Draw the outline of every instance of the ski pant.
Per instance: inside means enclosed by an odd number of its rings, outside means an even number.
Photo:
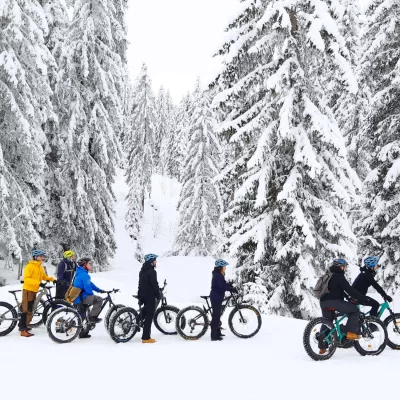
[[[31,291],[23,290],[22,294],[21,313],[19,324],[19,330],[21,331],[25,331],[29,325],[32,319],[33,313],[33,307],[36,297],[37,293]]]
[[[144,318],[144,324],[143,329],[142,340],[147,340],[151,338],[151,327],[153,320],[156,308],[156,299],[154,298],[144,298],[146,299],[141,299],[141,301],[144,305],[143,309],[142,310],[142,318]]]
[[[97,318],[101,311],[101,307],[103,302],[103,298],[99,296],[93,295],[89,295],[83,300],[83,304],[91,306],[93,306],[91,310],[90,310],[88,314],[89,318]]]
[[[368,306],[371,306],[370,315],[372,316],[376,316],[378,315],[378,311],[380,306],[379,302],[372,298],[368,296],[366,296],[369,300],[369,304],[361,303],[360,304]]]
[[[211,330],[211,337],[212,339],[216,339],[220,337],[221,335],[221,323],[220,318],[221,320],[222,305],[222,301],[215,301],[211,300],[212,311]]]
[[[65,300],[65,296],[67,292],[70,285],[68,282],[64,281],[58,281],[56,284],[56,293],[55,298]]]
[[[334,320],[334,311],[330,311],[327,309],[332,308],[338,312],[348,315],[348,320],[345,328],[347,333],[353,333],[357,334],[359,331],[359,310],[356,305],[346,301],[337,299],[329,300],[321,301],[320,304],[322,311],[322,316],[332,321]]]

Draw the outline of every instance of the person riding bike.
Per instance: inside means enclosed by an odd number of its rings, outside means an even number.
[[[225,292],[228,291],[235,293],[237,293],[237,289],[225,281],[225,276],[226,266],[229,265],[225,260],[219,259],[215,261],[215,266],[212,275],[210,298],[212,309],[211,334],[211,341],[219,341],[223,340],[223,339],[220,327],[221,327],[221,318],[222,304],[225,296]]]
[[[345,277],[345,270],[349,264],[343,259],[335,259],[330,267],[330,271],[333,274],[329,281],[328,288],[329,292],[323,295],[320,300],[320,305],[323,317],[333,322],[335,314],[333,310],[348,315],[348,320],[343,332],[347,332],[346,339],[349,340],[357,340],[360,338],[358,334],[359,330],[359,308],[354,304],[343,299],[350,297],[369,305],[369,299],[360,293],[349,284]],[[320,354],[324,354],[327,350],[320,345]]]
[[[103,320],[98,317],[100,313],[103,300],[101,296],[97,296],[92,292],[105,293],[102,289],[98,288],[93,282],[92,284],[89,274],[92,268],[92,259],[85,257],[77,261],[78,265],[73,283],[73,286],[82,290],[74,302],[75,307],[82,303],[89,306],[93,306],[88,315],[89,322],[98,323]],[[91,336],[83,329],[79,336],[81,338],[90,338]]]
[[[156,309],[156,301],[161,299],[162,295],[158,284],[156,268],[158,255],[152,254],[148,254],[144,256],[145,261],[139,274],[139,283],[138,290],[139,304],[144,306],[142,310],[142,315],[144,318],[144,322],[142,338],[142,343],[156,343],[155,339],[151,339],[151,327]]]
[[[353,283],[352,287],[356,290],[363,295],[366,295],[370,286],[373,286],[376,290],[383,298],[385,301],[392,302],[393,300],[384,290],[375,279],[377,272],[376,272],[379,267],[379,257],[375,256],[369,256],[364,261],[364,266],[360,268],[360,273],[357,277]],[[366,296],[369,300],[368,306],[371,306],[370,315],[377,316],[380,304],[374,299],[368,296]]]
[[[56,299],[64,299],[67,291],[72,282],[73,277],[77,266],[75,252],[71,250],[68,250],[63,253],[63,260],[59,263],[57,271]]]
[[[25,267],[23,275],[23,281],[22,304],[21,306],[22,310],[19,325],[20,335],[24,337],[29,337],[34,336],[30,331],[29,325],[32,319],[33,307],[40,285],[42,281],[50,281],[56,283],[56,279],[47,275],[42,264],[42,263],[46,254],[43,250],[32,250],[32,258]]]

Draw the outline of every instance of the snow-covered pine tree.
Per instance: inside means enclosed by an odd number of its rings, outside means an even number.
[[[126,152],[127,157],[126,176],[129,192],[127,197],[128,207],[128,211],[126,217],[126,227],[131,237],[136,242],[136,259],[142,260],[141,248],[140,233],[141,224],[144,210],[144,203],[146,192],[150,194],[151,186],[151,175],[155,170],[154,161],[157,157],[156,151],[157,131],[157,118],[155,100],[151,84],[146,65],[143,65],[134,89],[128,122],[128,131],[125,133],[123,146]]]
[[[156,157],[154,161],[156,170],[158,173],[162,174],[161,154],[161,150],[162,144],[164,140],[168,133],[168,128],[167,123],[168,121],[166,105],[166,95],[165,90],[163,86],[161,86],[158,92],[156,100],[156,138],[154,146],[154,153]]]
[[[211,105],[210,93],[202,90],[199,80],[194,93],[190,121],[187,157],[186,155],[183,177],[183,185],[178,206],[180,215],[178,230],[172,253],[176,255],[183,255],[202,256],[213,255],[217,253],[221,237],[219,230],[219,218],[222,211],[222,205],[218,188],[213,178],[218,174],[218,166],[220,161],[221,149],[218,138],[214,131],[216,122]]]
[[[230,38],[219,52],[224,58],[225,68],[215,83],[221,92],[216,97],[214,104],[220,108],[225,118],[219,129],[221,135],[229,140],[230,152],[235,158],[234,163],[223,171],[224,182],[235,182],[236,190],[223,219],[228,238],[225,248],[238,259],[237,268],[239,280],[247,290],[248,296],[265,311],[302,318],[312,315],[319,308],[310,291],[316,277],[336,256],[354,257],[356,239],[349,226],[346,212],[356,196],[355,185],[360,183],[348,163],[344,140],[327,103],[329,96],[322,82],[321,71],[331,70],[333,80],[338,75],[343,89],[356,92],[357,88],[350,64],[350,54],[336,21],[335,2],[324,0],[250,0],[244,1],[242,11],[229,27]],[[334,68],[341,71],[341,75],[333,73]]]
[[[47,146],[47,141],[41,125],[54,116],[50,99],[51,91],[48,78],[48,69],[54,65],[54,59],[44,44],[44,38],[48,33],[48,27],[42,7],[36,0],[5,0],[0,3],[0,164],[0,238],[1,248],[6,248],[7,265],[11,265],[12,257],[21,258],[24,251],[30,252],[34,244],[41,242],[43,233],[42,223],[47,201],[44,189],[45,150]]]
[[[400,6],[399,2],[386,0],[373,0],[367,12],[367,25],[363,39],[362,78],[368,82],[371,92],[371,100],[368,114],[361,133],[364,137],[363,144],[363,151],[369,155],[371,171],[364,182],[363,198],[364,212],[358,223],[358,233],[360,237],[360,257],[372,254],[381,254],[381,261],[386,289],[394,290],[399,288],[400,284],[399,264],[400,260]]]
[[[99,0],[93,1],[75,0],[70,2],[73,7],[73,17],[62,50],[59,63],[60,70],[55,92],[62,113],[59,117],[60,135],[59,143],[63,142],[63,146],[58,148],[57,160],[58,164],[57,179],[62,185],[54,196],[58,207],[54,207],[52,213],[52,230],[58,234],[54,239],[59,243],[67,243],[81,255],[85,254],[94,258],[103,270],[108,267],[108,260],[115,250],[114,227],[114,200],[112,186],[121,152],[117,138],[123,123],[123,92],[126,73],[124,62],[125,58],[124,54],[125,28],[122,24],[121,9],[116,6],[125,4],[119,0]]]

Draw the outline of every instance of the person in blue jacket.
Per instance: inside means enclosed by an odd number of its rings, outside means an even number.
[[[212,273],[212,279],[210,297],[212,308],[211,335],[211,341],[219,341],[223,340],[220,327],[221,325],[220,319],[221,319],[222,304],[225,296],[225,292],[228,291],[235,293],[238,290],[228,283],[227,283],[225,279],[225,275],[226,267],[229,264],[224,260],[220,259],[215,261],[215,267]]]
[[[89,273],[92,267],[92,263],[91,259],[85,257],[79,260],[73,284],[74,287],[81,289],[81,293],[74,302],[74,305],[79,305],[81,302],[86,305],[93,306],[88,315],[90,322],[98,323],[103,320],[98,317],[101,311],[102,301],[103,303],[103,298],[99,296],[94,295],[94,292],[103,293],[105,292],[97,287],[91,280]],[[91,338],[87,331],[82,331],[79,337],[82,338]]]

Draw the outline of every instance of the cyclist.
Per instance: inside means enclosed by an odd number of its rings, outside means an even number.
[[[76,261],[76,257],[75,252],[71,250],[68,250],[63,253],[63,257],[62,261],[58,264],[57,274],[56,297],[58,299],[64,299],[67,291],[71,283],[77,266]]]
[[[393,299],[388,295],[375,279],[377,269],[379,268],[379,257],[373,256],[369,256],[364,261],[364,266],[360,268],[360,273],[355,280],[352,286],[356,290],[363,295],[366,295],[370,286],[373,286],[376,290],[384,299],[386,301],[392,302]],[[376,300],[372,298],[367,296],[369,300],[369,306],[371,306],[370,315],[377,316],[380,304]]]
[[[79,295],[74,302],[74,305],[78,305],[81,303],[86,305],[93,306],[88,315],[89,322],[99,323],[103,320],[98,317],[100,313],[103,300],[101,296],[97,296],[92,292],[104,293],[104,291],[100,289],[94,284],[91,281],[89,274],[92,268],[92,259],[85,257],[78,260],[78,265],[73,283],[74,288],[82,289]],[[81,338],[91,338],[87,331],[82,330],[79,336]]]
[[[139,304],[144,306],[142,311],[142,315],[145,319],[143,328],[142,343],[156,343],[155,339],[151,339],[151,327],[156,307],[156,301],[161,299],[162,295],[157,280],[157,272],[155,271],[158,256],[154,254],[148,254],[144,256],[145,261],[139,274],[139,286],[138,290]]]
[[[19,325],[20,336],[29,337],[34,336],[30,331],[29,325],[32,319],[33,307],[39,287],[42,281],[50,281],[55,283],[57,282],[54,277],[47,276],[42,263],[46,254],[41,250],[32,250],[32,258],[25,267],[23,275],[23,282],[22,302],[21,306],[22,310]]]
[[[320,304],[322,311],[322,316],[332,321],[334,320],[334,313],[333,309],[337,311],[348,315],[348,320],[344,330],[347,334],[346,336],[347,340],[359,340],[359,308],[354,304],[343,299],[351,297],[369,305],[369,299],[365,296],[361,294],[349,284],[345,277],[345,271],[348,265],[348,263],[343,259],[335,259],[331,265],[330,270],[333,274],[329,282],[328,287],[329,292],[323,295],[320,300]],[[320,354],[324,354],[326,350],[320,344]]]
[[[225,276],[226,266],[229,265],[225,260],[219,259],[215,261],[215,266],[212,275],[210,298],[212,309],[211,334],[211,341],[219,341],[223,340],[220,327],[221,327],[221,318],[222,304],[225,296],[225,292],[228,291],[235,293],[238,291],[236,289],[225,281]]]

